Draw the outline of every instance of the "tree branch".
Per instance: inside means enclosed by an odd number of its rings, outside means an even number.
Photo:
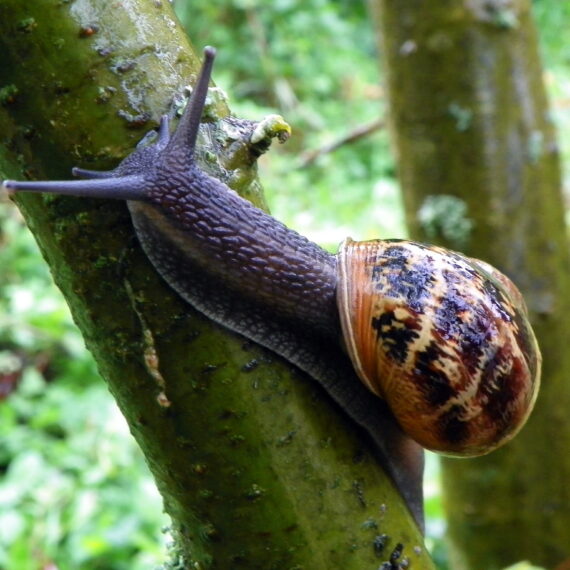
[[[220,328],[190,309],[162,282],[137,245],[125,204],[115,201],[26,196],[17,199],[81,331],[148,462],[172,521],[177,544],[176,553],[188,568],[230,568],[239,563],[250,568],[302,567],[359,569],[379,564],[399,542],[405,544],[404,554],[421,568],[431,567],[424,549],[414,550],[422,539],[399,495],[369,453],[358,431],[313,383],[269,353]],[[16,169],[38,178],[65,178],[74,164],[89,168],[112,168],[152,126],[196,71],[198,63],[166,2],[113,3],[98,1],[47,5],[41,1],[5,0],[0,11],[0,43],[4,57],[0,75],[0,84],[16,86],[0,117],[6,147],[2,174],[17,178]],[[385,554],[374,551],[374,539],[384,533],[391,535]],[[247,185],[239,188],[250,196],[259,188],[252,165]],[[31,16],[35,25],[23,32],[18,23]],[[246,163],[233,165],[243,174]]]

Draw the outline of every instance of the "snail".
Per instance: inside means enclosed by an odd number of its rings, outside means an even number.
[[[207,46],[202,69],[190,102],[171,136],[167,116],[162,117],[156,143],[138,148],[109,173],[75,168],[74,172],[84,180],[36,182],[3,181],[9,191],[45,192],[126,200],[140,243],[157,271],[180,296],[210,318],[279,354],[319,381],[345,412],[366,431],[375,444],[384,465],[420,524],[422,520],[422,490],[423,448],[454,456],[475,456],[490,452],[514,437],[531,413],[539,385],[541,358],[521,294],[507,277],[486,263],[442,248],[402,240],[344,241],[337,255],[330,254],[256,207],[198,167],[194,158],[196,142],[216,50]]]

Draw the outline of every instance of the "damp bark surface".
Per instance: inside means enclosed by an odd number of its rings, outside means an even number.
[[[402,501],[355,428],[314,383],[271,354],[213,324],[186,306],[161,280],[138,247],[125,203],[110,201],[24,195],[16,199],[98,365],[147,460],[172,521],[175,540],[172,567],[225,569],[240,567],[265,570],[288,568],[377,568],[400,543],[413,568],[433,568],[419,532]],[[195,77],[199,62],[166,1],[112,2],[98,1],[53,2],[5,0],[0,7],[1,87],[6,96],[0,109],[2,132],[1,176],[13,178],[68,179],[71,166],[111,169],[156,125],[161,114],[172,110],[173,101]],[[263,206],[254,165],[233,165],[239,172],[236,189]],[[222,102],[217,110],[220,121],[228,111]]]

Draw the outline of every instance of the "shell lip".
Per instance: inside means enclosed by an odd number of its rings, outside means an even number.
[[[356,320],[354,316],[362,309],[356,285],[364,276],[362,271],[358,272],[358,268],[362,269],[366,253],[359,251],[363,247],[354,247],[360,244],[370,242],[357,242],[348,237],[339,245],[337,269],[337,304],[339,313],[344,346],[352,362],[354,368],[359,378],[370,391],[381,398],[385,399],[377,382],[373,381],[366,369],[366,365],[361,356],[362,350],[359,344],[362,340],[356,329]]]

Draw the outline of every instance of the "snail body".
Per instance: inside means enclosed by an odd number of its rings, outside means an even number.
[[[175,132],[170,136],[167,117],[162,118],[156,143],[136,150],[113,171],[103,173],[74,168],[74,173],[85,180],[60,182],[3,182],[9,190],[126,199],[141,246],[159,273],[183,298],[212,319],[273,350],[317,379],[349,416],[364,428],[376,445],[383,462],[420,524],[422,517],[421,477],[424,460],[420,445],[451,455],[480,455],[504,443],[518,431],[531,411],[539,384],[540,354],[520,294],[507,278],[488,265],[446,250],[403,241],[344,242],[337,256],[327,252],[246,201],[221,182],[200,170],[193,156],[215,52],[206,47],[204,65],[193,94]]]

